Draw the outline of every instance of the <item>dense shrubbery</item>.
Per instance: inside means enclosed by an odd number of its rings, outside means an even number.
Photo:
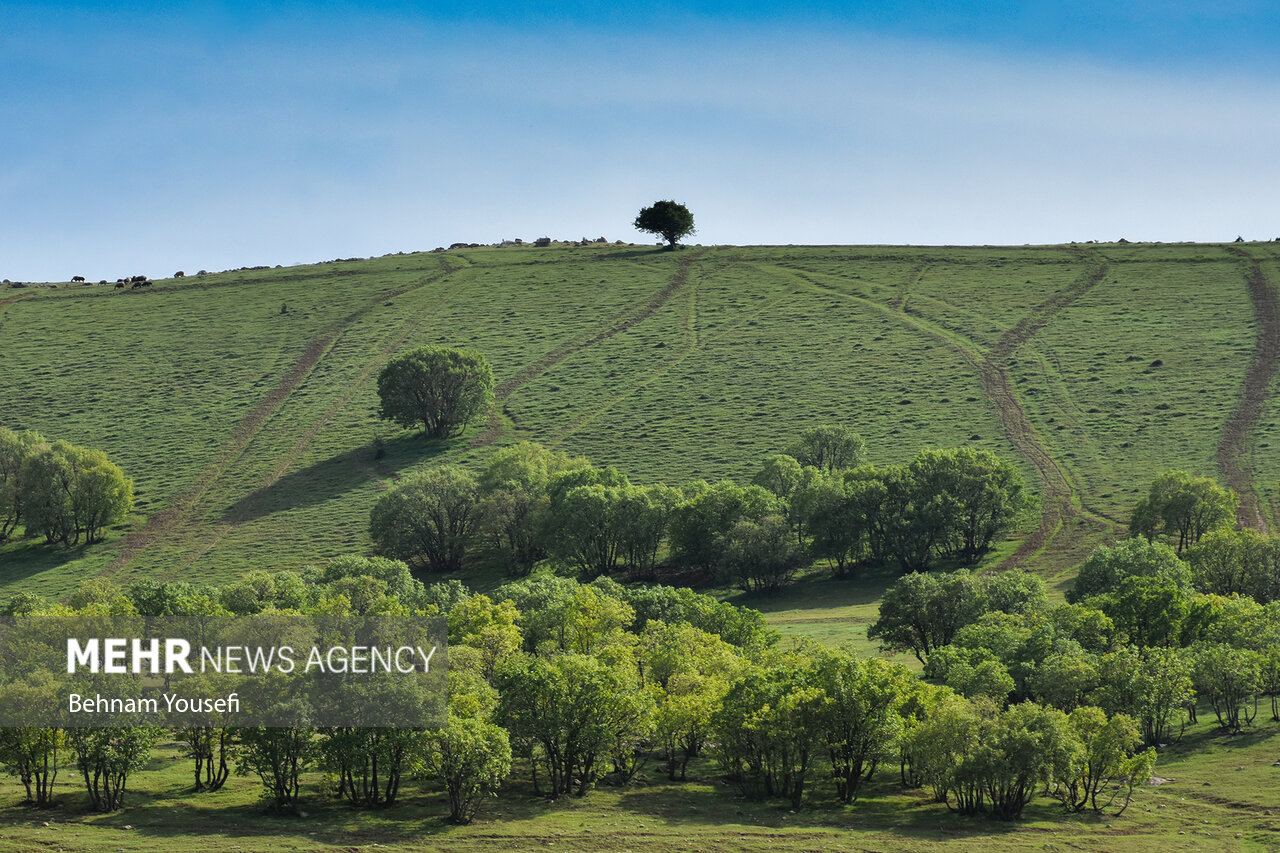
[[[1222,729],[1236,733],[1255,721],[1259,699],[1270,697],[1272,717],[1280,721],[1280,602],[1273,593],[1280,583],[1280,539],[1228,528],[1236,497],[1212,484],[1175,473],[1163,476],[1134,511],[1137,519],[1152,506],[1179,506],[1166,532],[1183,550],[1140,535],[1116,545],[1099,547],[1083,564],[1065,605],[1049,607],[1040,580],[1014,572],[979,578],[962,571],[946,575],[909,574],[885,592],[878,621],[867,632],[887,649],[912,652],[924,663],[926,676],[972,699],[998,703],[1032,701],[1071,714],[1091,705],[1129,720],[1142,741],[1151,747],[1177,740],[1186,724],[1195,722],[1196,699],[1209,702]],[[1078,804],[1082,795],[1078,790],[1067,797]]]
[[[838,569],[879,558],[910,567],[946,557],[963,564],[979,557],[1027,505],[1016,476],[994,456],[966,451],[927,451],[899,469],[839,468],[826,442],[820,466],[772,456],[752,485],[696,483],[684,489],[632,486],[623,475],[528,444],[500,451],[479,478],[444,467],[410,480],[378,504],[374,527],[392,529],[382,548],[446,568],[483,540],[523,576],[480,596],[456,580],[427,586],[397,559],[346,557],[302,573],[254,571],[222,588],[141,580],[125,591],[91,580],[61,605],[19,595],[0,611],[13,636],[42,648],[82,627],[100,636],[160,635],[178,622],[211,639],[233,624],[280,632],[320,613],[335,631],[385,613],[414,622],[445,616],[449,637],[449,710],[439,728],[235,728],[226,717],[172,733],[191,757],[195,792],[221,788],[231,767],[260,781],[268,809],[295,810],[309,769],[323,771],[322,793],[366,809],[394,804],[405,780],[416,778],[447,793],[451,820],[466,823],[513,772],[527,774],[535,793],[584,797],[597,784],[630,784],[651,760],[671,780],[687,778],[690,766],[715,767],[740,794],[801,807],[821,785],[851,804],[880,772],[959,811],[1012,820],[1037,796],[1053,797],[1068,811],[1122,811],[1153,770],[1156,747],[1177,739],[1205,701],[1227,732],[1251,726],[1264,696],[1280,720],[1280,613],[1272,539],[1223,529],[1189,533],[1182,556],[1153,536],[1098,549],[1085,563],[1067,604],[1049,604],[1042,580],[1028,573],[910,572],[887,590],[869,635],[894,651],[911,651],[924,665],[924,679],[901,665],[807,644],[783,650],[759,614],[683,588],[619,584],[609,573],[650,574],[664,546],[681,566],[756,589],[784,582],[804,555],[825,554]],[[34,805],[50,805],[53,777],[71,759],[96,809],[120,808],[129,778],[143,767],[159,731],[119,728],[99,730],[19,730],[0,736],[0,762],[23,782]],[[4,684],[0,702],[40,702],[51,685],[31,677]],[[582,580],[529,570],[546,556],[578,572]]]
[[[248,618],[282,630],[303,614],[321,614],[336,627],[394,609],[420,620],[448,617],[450,711],[439,728],[235,728],[226,717],[172,732],[192,760],[193,793],[221,788],[231,767],[260,781],[266,809],[296,810],[308,770],[324,771],[321,793],[366,809],[394,804],[405,780],[415,779],[446,792],[452,821],[467,822],[515,769],[528,775],[534,790],[548,796],[585,795],[597,784],[628,784],[653,760],[669,779],[684,779],[693,760],[706,756],[742,794],[803,807],[815,787],[828,786],[843,803],[855,802],[867,781],[893,765],[903,786],[926,786],[958,810],[1015,818],[1033,796],[1049,791],[1070,810],[1110,808],[1117,783],[1140,784],[1150,772],[1152,754],[1137,751],[1165,699],[1181,714],[1189,696],[1140,687],[1151,668],[1141,653],[1129,653],[1103,615],[1080,605],[1048,606],[1040,582],[1020,573],[980,579],[965,572],[934,580],[951,584],[922,594],[961,602],[952,614],[930,611],[949,625],[924,655],[940,687],[927,684],[902,665],[809,645],[784,651],[758,614],[685,589],[656,586],[625,587],[604,576],[588,583],[544,573],[519,580],[480,596],[455,581],[426,587],[399,561],[351,557],[300,574],[255,572],[224,588],[142,581],[122,592],[101,581],[89,582],[61,606],[24,596],[1,611],[15,634],[38,644],[82,624],[116,637],[189,619],[211,636]],[[0,737],[0,761],[28,785],[33,803],[48,805],[53,772],[71,756],[96,809],[120,808],[131,776],[141,771],[160,731],[120,728],[99,730],[22,730]],[[1060,677],[1036,679],[1059,656],[1117,655],[1093,687],[1067,697]],[[960,667],[1004,671],[1004,690],[970,689],[975,678],[954,676]],[[1227,719],[1242,694],[1226,683],[1211,688]],[[38,682],[6,684],[6,701],[32,701]]]
[[[847,576],[861,566],[888,562],[908,571],[926,569],[940,561],[973,565],[1025,517],[1033,502],[1013,465],[991,453],[969,449],[922,451],[908,465],[879,468],[863,464],[864,442],[847,429],[824,427],[805,432],[787,454],[769,456],[751,484],[697,481],[675,488],[664,485],[636,485],[614,468],[595,468],[588,463],[526,442],[497,452],[477,477],[450,465],[413,476],[384,495],[373,510],[370,531],[381,552],[438,571],[455,571],[466,557],[486,551],[517,577],[526,574],[544,558],[577,571],[584,580],[620,572],[635,580],[654,580],[661,560],[701,583],[734,586],[746,590],[773,590],[789,582],[798,570],[816,560],[827,560],[838,576]]]
[[[0,426],[0,543],[23,527],[27,536],[43,536],[48,543],[59,543],[67,547],[100,541],[109,526],[123,520],[133,506],[133,483],[100,451],[76,446],[64,441],[48,441],[38,433],[30,431],[18,433]]]

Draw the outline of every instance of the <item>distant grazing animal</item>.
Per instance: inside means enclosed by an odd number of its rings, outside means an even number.
[[[140,282],[135,282],[132,284],[130,289],[134,289],[135,290],[143,286],[144,285]]]
[[[77,275],[72,277],[71,282],[85,282],[85,277]]]
[[[185,272],[180,270],[175,272],[173,277],[176,279],[185,277]]]
[[[125,287],[125,283],[122,281],[117,281],[117,283],[113,286],[117,289],[120,289]]]

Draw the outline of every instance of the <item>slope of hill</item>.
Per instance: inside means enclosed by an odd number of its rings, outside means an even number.
[[[413,467],[445,460],[473,463],[494,448],[525,438],[618,466],[639,481],[742,477],[808,425],[842,421],[863,433],[875,462],[903,461],[921,447],[971,444],[1016,458],[1043,498],[1041,521],[992,559],[1025,564],[1060,580],[1094,544],[1118,533],[1140,491],[1162,469],[1181,468],[1227,480],[1245,495],[1242,520],[1257,527],[1275,523],[1279,497],[1276,400],[1278,246],[1269,245],[1092,245],[1018,248],[716,247],[669,252],[627,246],[484,248],[165,280],[143,290],[78,285],[0,293],[0,423],[104,449],[137,481],[138,511],[105,544],[70,552],[25,542],[0,547],[0,585],[60,596],[91,575],[219,581],[254,567],[288,568],[367,547],[367,514],[379,491]],[[484,350],[497,370],[499,407],[490,421],[449,444],[431,444],[376,420],[375,374],[394,352],[429,342]],[[375,435],[386,443],[386,457],[374,459]]]
[[[639,481],[750,476],[760,460],[815,423],[848,423],[865,435],[873,462],[903,461],[923,446],[974,445],[1015,459],[1041,497],[1042,515],[986,559],[986,568],[1020,564],[1043,574],[1060,594],[1089,549],[1123,533],[1129,509],[1156,473],[1175,467],[1216,477],[1242,492],[1241,522],[1274,529],[1280,507],[1280,405],[1275,394],[1280,353],[1280,245],[1148,245],[1127,244],[1021,248],[723,247],[666,252],[634,247],[483,248],[167,280],[139,290],[69,285],[0,292],[0,424],[103,449],[137,481],[136,513],[98,546],[69,550],[23,541],[0,546],[0,601],[23,589],[58,598],[92,576],[223,581],[252,568],[291,568],[368,547],[368,512],[382,489],[414,468],[445,461],[476,464],[498,447],[529,438],[617,466]],[[466,829],[443,825],[442,793],[415,790],[389,811],[358,815],[327,797],[313,797],[298,824],[262,815],[251,784],[192,799],[180,745],[166,743],[131,784],[129,810],[108,815],[34,813],[21,806],[18,782],[0,778],[0,850],[63,849],[207,850],[210,837],[247,850],[368,845],[397,849],[556,846],[574,849],[834,849],[846,846],[930,850],[965,842],[987,849],[1271,849],[1276,724],[1265,720],[1241,736],[1222,733],[1202,710],[1202,722],[1161,752],[1157,783],[1142,787],[1123,819],[1067,815],[1043,797],[1016,823],[981,821],[946,812],[922,791],[901,791],[888,767],[851,807],[824,794],[801,812],[730,797],[707,757],[694,782],[611,788],[550,804],[514,776],[500,806]],[[493,416],[455,441],[435,444],[376,420],[375,377],[392,353],[427,343],[476,347],[492,359],[499,383]],[[861,646],[894,571],[838,582],[820,570],[779,594],[738,596],[791,637]],[[79,795],[78,776],[64,773],[57,784],[64,803]]]

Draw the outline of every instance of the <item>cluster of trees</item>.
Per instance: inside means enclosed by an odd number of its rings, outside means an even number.
[[[1180,556],[1186,549],[1195,545],[1209,532],[1225,527],[1229,527],[1235,522],[1239,499],[1238,495],[1209,478],[1196,478],[1184,471],[1165,472],[1153,482],[1148,494],[1135,507],[1131,515],[1130,530],[1132,535],[1141,535],[1151,541],[1161,535],[1174,544]]]
[[[389,625],[424,624],[439,616],[447,621],[450,638],[447,714],[438,726],[306,726],[313,713],[305,695],[263,679],[274,701],[294,703],[298,725],[259,725],[230,713],[209,715],[196,724],[167,732],[149,725],[90,728],[36,726],[0,730],[0,763],[21,781],[33,806],[53,805],[53,785],[60,770],[70,766],[82,777],[93,809],[121,808],[129,778],[144,767],[155,744],[167,735],[182,743],[191,761],[193,793],[219,790],[235,772],[259,778],[268,808],[279,812],[296,808],[305,771],[324,770],[325,793],[361,807],[380,808],[396,802],[404,778],[435,780],[448,795],[452,819],[465,822],[511,772],[513,732],[528,740],[545,731],[545,721],[523,724],[517,712],[500,709],[500,684],[516,695],[518,665],[553,659],[560,681],[535,679],[525,687],[542,691],[550,685],[580,691],[575,699],[553,696],[562,714],[586,713],[586,724],[597,726],[597,741],[578,731],[557,765],[570,773],[554,777],[557,791],[584,791],[601,777],[595,759],[616,745],[599,740],[600,727],[614,737],[622,720],[599,723],[597,703],[617,698],[633,701],[639,686],[619,684],[620,670],[603,651],[621,634],[635,636],[643,619],[678,618],[707,637],[724,635],[754,648],[773,642],[759,615],[686,590],[639,589],[618,598],[621,587],[585,587],[565,578],[530,580],[499,590],[498,601],[472,594],[456,581],[426,587],[399,561],[351,557],[302,572],[253,572],[222,588],[143,580],[123,590],[101,580],[88,581],[64,603],[51,604],[30,593],[15,596],[0,611],[1,701],[6,719],[20,719],[23,708],[58,706],[59,685],[51,677],[68,636],[187,636],[194,644],[242,643],[247,633],[300,647],[365,642]],[[212,673],[176,682],[171,689],[193,696],[225,694],[219,675]]]
[[[799,809],[809,783],[828,775],[841,802],[854,802],[862,784],[884,766],[895,766],[903,786],[928,786],[937,801],[951,804],[962,813],[986,812],[1001,818],[1016,818],[1035,796],[1050,791],[1069,811],[1108,809],[1118,797],[1115,785],[1123,781],[1128,789],[1117,813],[1124,811],[1134,787],[1149,779],[1155,759],[1154,750],[1139,751],[1140,738],[1133,720],[1122,714],[1109,716],[1097,708],[1080,708],[1069,715],[1057,709],[1029,702],[1009,706],[988,697],[968,699],[949,689],[922,682],[903,666],[879,660],[860,660],[842,651],[811,649],[758,666],[733,683],[714,719],[719,756],[727,777],[748,797],[782,797]]]
[[[100,580],[86,584],[63,605],[19,595],[0,611],[0,621],[29,648],[83,624],[119,637],[164,628],[175,617],[206,626],[211,639],[244,620],[286,625],[299,613],[324,613],[327,625],[365,624],[373,614],[404,610],[417,619],[446,618],[449,636],[449,706],[443,723],[437,727],[255,726],[223,716],[167,733],[153,727],[10,729],[0,734],[0,763],[24,783],[30,803],[49,806],[58,769],[71,765],[82,777],[93,808],[120,808],[129,779],[141,771],[158,739],[168,736],[183,744],[191,763],[193,793],[217,790],[235,773],[258,778],[270,809],[296,809],[307,770],[323,770],[322,793],[361,808],[380,808],[396,802],[405,780],[418,780],[446,794],[452,820],[466,822],[518,767],[543,796],[584,796],[598,784],[626,784],[650,764],[671,779],[685,779],[695,758],[751,797],[776,798],[800,808],[814,789],[824,785],[849,804],[876,774],[909,788],[925,786],[960,810],[1014,817],[1031,798],[1048,790],[1070,810],[1109,808],[1116,784],[1145,782],[1153,753],[1139,751],[1140,725],[1126,713],[1025,702],[1009,705],[989,692],[969,697],[951,686],[926,683],[902,665],[808,645],[784,651],[758,612],[734,607],[688,589],[654,586],[625,587],[604,576],[588,583],[544,573],[511,582],[488,595],[473,594],[456,581],[425,586],[400,561],[345,557],[300,574],[257,572],[223,588],[145,581],[121,591]],[[1000,585],[984,584],[984,602],[1032,611],[1044,593],[1025,575]],[[37,678],[19,678],[3,686],[4,702],[38,702],[46,686]]]
[[[1184,553],[1191,572],[1192,584],[1200,591],[1222,596],[1246,595],[1261,603],[1280,601],[1280,537],[1274,535],[1268,536],[1249,529],[1237,530],[1223,528],[1210,532],[1198,540],[1197,544]]]
[[[975,561],[1030,503],[1014,470],[995,456],[967,450],[921,452],[909,465],[878,469],[863,464],[863,443],[844,429],[808,432],[788,453],[767,459],[754,483],[635,486],[619,473],[527,443],[498,452],[478,477],[447,465],[417,475],[386,494],[373,511],[373,531],[384,553],[454,569],[482,547],[499,552],[522,576],[483,596],[454,581],[426,585],[397,559],[346,557],[303,572],[253,572],[222,588],[144,580],[122,590],[95,579],[58,605],[20,594],[0,609],[0,701],[11,710],[47,702],[54,684],[31,665],[59,652],[68,636],[163,636],[177,625],[197,643],[255,635],[341,643],[442,618],[448,630],[448,707],[437,726],[316,726],[301,707],[294,726],[265,726],[222,715],[168,732],[142,725],[73,730],[46,726],[0,731],[0,763],[21,781],[32,804],[50,806],[59,769],[75,768],[95,809],[115,809],[161,737],[177,739],[190,758],[194,793],[219,789],[233,773],[258,778],[270,809],[296,809],[308,770],[323,771],[322,793],[365,809],[396,803],[405,781],[417,780],[446,794],[452,821],[465,822],[518,771],[544,796],[585,796],[598,784],[627,784],[652,763],[673,781],[710,766],[745,796],[779,800],[799,809],[820,785],[850,804],[877,774],[907,788],[924,788],[956,811],[1016,819],[1035,797],[1053,797],[1066,811],[1122,811],[1153,770],[1156,747],[1178,739],[1204,701],[1228,732],[1252,725],[1265,698],[1280,721],[1280,616],[1275,539],[1181,519],[1091,554],[1065,604],[1049,604],[1042,580],[1028,573],[910,572],[887,590],[869,637],[922,661],[923,679],[899,664],[808,644],[785,650],[759,614],[684,588],[619,584],[609,573],[650,574],[660,558],[749,585],[774,583],[800,561],[824,557],[837,567],[890,558],[907,568]],[[578,570],[581,580],[531,569],[546,559]],[[190,680],[181,688],[208,693],[217,686]],[[1213,491],[1192,483],[1201,501],[1218,501]],[[1206,518],[1206,509],[1191,501],[1190,518]],[[1160,486],[1165,508],[1179,490]]]
[[[123,590],[99,579],[85,583],[64,603],[50,604],[29,593],[14,597],[0,612],[0,668],[6,681],[0,688],[5,720],[24,719],[24,709],[42,708],[45,721],[64,704],[68,680],[49,676],[64,667],[67,637],[186,637],[193,647],[231,645],[304,648],[424,642],[411,631],[443,613],[456,589],[430,590],[412,578],[402,562],[342,558],[301,574],[254,572],[223,588],[143,580]],[[42,726],[0,730],[0,762],[23,782],[32,805],[51,806],[54,780],[67,759],[83,779],[93,809],[112,810],[121,807],[130,776],[144,768],[153,746],[167,734],[183,744],[192,764],[193,792],[216,791],[225,785],[233,770],[260,779],[268,807],[277,811],[293,809],[301,792],[300,775],[311,768],[325,769],[333,795],[367,807],[387,806],[396,800],[402,778],[421,767],[448,768],[436,755],[444,739],[458,735],[456,723],[429,729],[430,703],[415,704],[422,726],[401,728],[304,725],[323,716],[319,698],[300,689],[300,680],[269,675],[236,680],[228,674],[211,672],[176,678],[166,689],[190,697],[215,697],[252,687],[240,696],[268,699],[278,720],[214,711],[168,733],[152,725],[114,725],[93,728]],[[110,686],[89,687],[117,697],[139,685],[115,679]],[[433,699],[438,708],[444,701],[443,689]]]
[[[1263,604],[1250,597],[1196,591],[1192,568],[1168,545],[1135,537],[1112,547],[1102,546],[1087,559],[1066,604],[1048,605],[1040,580],[1017,572],[984,577],[961,571],[946,575],[907,575],[885,593],[879,618],[868,632],[888,649],[914,653],[924,664],[926,676],[969,698],[1006,702],[1032,701],[1070,714],[1088,706],[1132,719],[1145,744],[1155,746],[1174,741],[1195,718],[1196,701],[1207,700],[1224,730],[1237,732],[1254,721],[1261,699],[1270,698],[1272,719],[1280,720],[1280,600]]]
[[[704,581],[731,584],[748,590],[777,588],[814,560],[826,560],[842,577],[867,564],[890,562],[910,570],[926,569],[942,559],[969,566],[987,554],[995,541],[1021,521],[1033,503],[1016,468],[993,453],[965,448],[923,451],[906,465],[877,467],[866,464],[863,439],[843,427],[819,427],[805,433],[787,452],[767,458],[752,483],[695,481],[678,487],[633,484],[620,472],[526,442],[497,452],[478,476],[456,466],[441,466],[411,476],[384,495],[371,512],[371,534],[381,553],[437,571],[457,571],[469,556],[484,550],[503,562],[514,576],[526,575],[543,559],[576,569],[585,580],[625,571],[632,579],[652,579],[662,560]]]
[[[35,431],[16,432],[0,426],[0,542],[17,535],[20,527],[27,537],[43,536],[48,543],[59,543],[67,547],[101,541],[108,527],[123,520],[133,506],[133,483],[102,451],[81,447],[59,440],[51,442]]]

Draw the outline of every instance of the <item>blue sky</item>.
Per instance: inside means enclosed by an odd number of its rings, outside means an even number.
[[[45,280],[296,263],[518,237],[645,239],[629,226],[639,206],[673,197],[693,209],[703,243],[1039,243],[1089,239],[1220,240],[1280,237],[1280,10],[1275,3],[1117,3],[670,3],[601,6],[593,3],[265,4],[0,4],[0,279]]]

